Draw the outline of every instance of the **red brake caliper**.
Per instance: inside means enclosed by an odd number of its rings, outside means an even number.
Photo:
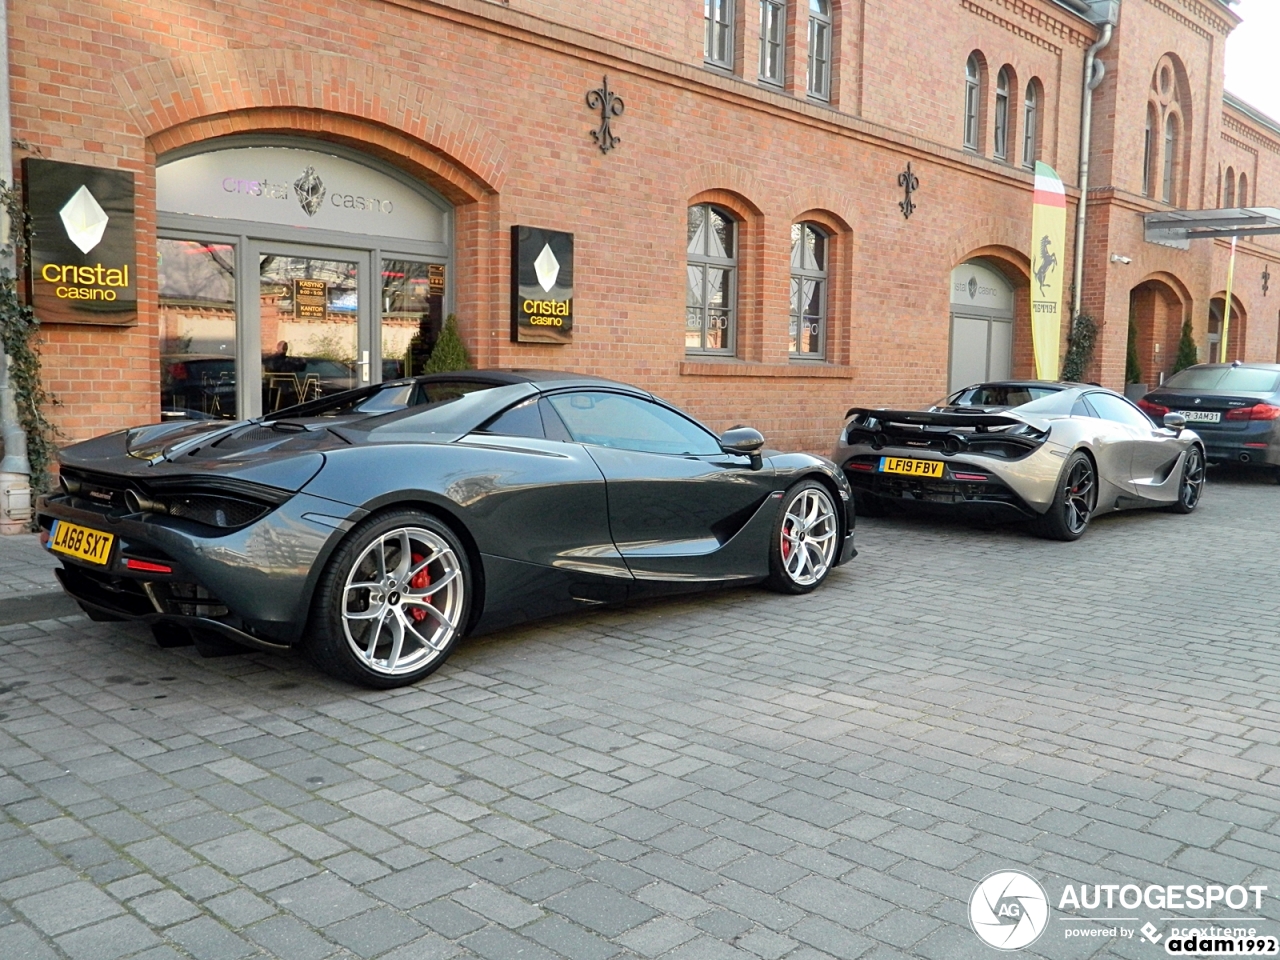
[[[788,531],[784,526],[784,534],[781,545],[781,551],[784,561],[788,559],[791,551],[790,541],[787,538],[786,534]]]
[[[424,589],[430,585],[431,580],[428,568],[425,567],[412,577],[409,584],[411,588],[417,590]],[[416,621],[422,621],[427,615],[425,611],[417,607],[411,607],[410,611],[411,617]],[[421,563],[425,559],[422,554],[412,553],[412,562],[416,565]]]

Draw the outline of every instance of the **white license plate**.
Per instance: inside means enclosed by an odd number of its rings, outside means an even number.
[[[1189,411],[1178,411],[1185,419],[1189,423],[1195,422],[1206,423],[1217,423],[1221,422],[1222,414],[1216,411],[1193,410]]]

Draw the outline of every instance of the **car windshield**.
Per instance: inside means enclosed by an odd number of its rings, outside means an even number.
[[[951,396],[938,406],[1017,407],[1059,392],[1062,388],[1058,387],[1023,384],[983,384],[967,388]]]
[[[273,413],[268,419],[273,420],[299,418],[348,416],[354,414],[385,414],[413,407],[428,406],[456,399],[476,391],[484,390],[496,385],[488,382],[464,380],[400,381],[338,393]]]
[[[1280,385],[1280,374],[1275,369],[1219,366],[1189,367],[1173,376],[1163,385],[1170,388],[1209,391],[1214,390],[1268,394],[1275,392]]]

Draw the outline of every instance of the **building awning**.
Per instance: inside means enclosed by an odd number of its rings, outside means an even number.
[[[1229,208],[1225,209],[1159,212],[1143,215],[1145,239],[1150,242],[1186,249],[1190,240],[1236,237],[1244,238],[1280,234],[1280,208]]]

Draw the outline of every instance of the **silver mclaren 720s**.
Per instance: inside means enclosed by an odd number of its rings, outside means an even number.
[[[988,384],[958,393],[927,411],[850,408],[833,456],[853,487],[857,512],[867,516],[881,515],[892,506],[910,504],[955,512],[1029,520],[1037,533],[1050,539],[1075,540],[1084,533],[1093,515],[1128,508],[1161,507],[1186,515],[1197,507],[1205,482],[1205,448],[1180,414],[1168,412],[1160,425],[1119,393],[1100,387],[1081,384],[1023,382],[1016,384]]]

